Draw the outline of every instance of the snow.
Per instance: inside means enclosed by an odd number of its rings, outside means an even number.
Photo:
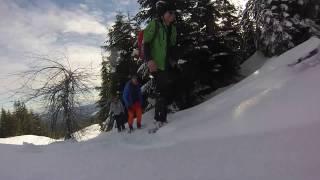
[[[191,8],[197,8],[198,6],[198,2],[196,2],[194,6]]]
[[[288,5],[284,4],[281,4],[280,6],[283,11],[288,11],[289,8]]]
[[[22,135],[24,136],[19,136],[7,138],[0,138],[0,144],[20,145],[30,144],[35,145],[48,145],[54,143],[64,141],[61,139],[58,140],[50,138],[41,136],[29,135]],[[95,138],[101,134],[100,125],[96,124],[94,124],[79,131],[74,133],[75,139],[76,141],[81,142],[90,140]]]
[[[314,180],[320,178],[320,158],[319,154],[320,146],[320,110],[320,86],[319,82],[320,68],[319,61],[320,55],[312,57],[303,63],[290,68],[287,65],[306,55],[315,48],[320,48],[320,39],[312,38],[307,42],[278,57],[272,58],[265,62],[263,66],[250,76],[222,93],[193,108],[173,114],[168,117],[169,124],[160,129],[156,134],[151,135],[146,132],[152,124],[153,112],[144,113],[143,122],[148,128],[136,131],[132,134],[122,133],[102,133],[97,137],[85,142],[65,142],[53,143],[47,146],[34,146],[26,145],[22,146],[0,145],[0,178],[7,180],[71,180],[105,179],[158,180],[163,179],[186,180],[210,180],[215,179],[236,180]],[[253,58],[260,59],[257,53]]]
[[[214,58],[215,57],[221,56],[225,56],[229,55],[229,53],[223,52],[219,53],[216,53],[210,56]]]
[[[178,62],[178,64],[183,64],[187,62],[187,61],[183,59],[179,59]]]
[[[96,116],[99,112],[100,111],[96,111],[90,114],[91,117]]]
[[[200,25],[196,22],[191,22],[191,26],[198,26]]]
[[[260,52],[258,51],[247,60],[241,65],[240,74],[241,74],[246,77],[257,71],[257,70],[261,68],[268,59],[269,58],[264,57],[264,55]]]
[[[139,50],[137,49],[133,49],[133,51],[131,55],[131,56],[136,57],[134,56],[139,56]]]
[[[74,134],[75,137],[78,142],[87,141],[91,139],[93,139],[97,137],[101,134],[101,126],[97,124],[93,124],[95,125],[92,125],[83,129],[84,130],[79,131],[75,133]]]
[[[304,0],[298,0],[298,4],[301,5],[305,4],[304,3]]]
[[[47,145],[57,141],[54,139],[53,139],[46,137],[31,135],[25,135],[23,136],[19,136],[7,138],[0,138],[0,144],[4,144],[19,145],[27,144],[40,145]]]
[[[200,48],[207,49],[208,49],[208,46],[206,45],[205,45]]]
[[[184,21],[191,19],[191,15],[193,15],[191,13],[187,13],[183,15],[182,18]]]

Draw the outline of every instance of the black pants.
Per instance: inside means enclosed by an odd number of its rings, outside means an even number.
[[[155,79],[156,89],[156,95],[155,114],[155,120],[159,122],[167,122],[167,107],[170,94],[170,82],[169,73],[166,71],[159,71],[153,74]]]
[[[119,132],[125,129],[125,118],[123,113],[119,114],[121,115],[115,115],[114,117],[116,121],[117,127]]]

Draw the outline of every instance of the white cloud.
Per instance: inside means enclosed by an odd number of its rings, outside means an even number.
[[[116,2],[120,3],[122,5],[129,5],[133,3],[134,2],[136,2],[136,0],[121,0]]]
[[[5,43],[5,46],[11,49],[20,49],[32,51],[41,51],[47,52],[48,47],[56,43],[59,36],[63,36],[63,33],[76,33],[82,35],[86,35],[91,34],[103,37],[106,31],[106,29],[101,20],[94,16],[90,15],[90,13],[80,8],[76,10],[72,10],[60,9],[52,3],[43,8],[37,8],[27,9],[20,7],[12,1],[3,1],[5,2],[0,4],[0,14],[2,18],[0,22],[0,32],[1,44]]]
[[[102,20],[95,15],[97,14],[92,15],[92,13],[88,14],[88,12],[81,9],[81,10],[65,12],[65,16],[67,16],[63,23],[64,25],[64,32],[70,32],[82,34],[84,35],[89,34],[104,35],[106,31],[106,29],[105,25],[101,23]]]
[[[85,4],[80,3],[82,4],[79,5],[81,9],[85,10],[89,10],[89,7]]]
[[[88,18],[89,19],[86,19],[82,17],[78,17],[69,20],[65,22],[65,31],[63,32],[75,32],[81,34],[96,34],[100,35],[105,33],[106,32],[106,28],[98,22]]]
[[[95,47],[82,45],[69,45],[66,51],[67,51],[67,56],[69,57],[71,65],[74,69],[78,67],[83,67],[87,69],[87,71],[91,72],[92,75],[96,77],[100,75],[101,61],[102,57],[101,56],[101,50],[99,47]],[[99,85],[101,83],[101,79],[99,78],[94,78],[93,81],[95,85]]]

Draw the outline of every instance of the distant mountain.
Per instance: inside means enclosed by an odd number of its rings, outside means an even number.
[[[86,105],[83,105],[75,109],[76,119],[79,122],[84,121],[96,116],[99,110],[99,106],[98,108],[96,104],[90,104]],[[42,114],[41,117],[42,120],[46,121],[50,120],[50,118],[49,114]],[[62,119],[62,114],[60,114],[59,117],[59,119]]]
[[[76,111],[77,115],[81,118],[87,118],[94,117],[100,109],[96,104],[87,104],[89,105],[84,105],[77,108]]]

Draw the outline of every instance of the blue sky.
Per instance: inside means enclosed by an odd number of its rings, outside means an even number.
[[[101,58],[101,52],[100,47],[106,39],[107,28],[111,26],[116,13],[118,11],[128,12],[133,15],[138,11],[138,5],[136,0],[39,0],[1,0],[0,5],[0,15],[1,19],[0,24],[0,103],[2,107],[9,108],[15,98],[9,97],[15,88],[19,87],[19,80],[10,74],[26,70],[34,60],[28,58],[30,54],[43,54],[53,56],[63,53],[67,55],[73,67],[92,67],[93,71],[98,72],[100,68]],[[95,82],[99,84],[100,80],[98,77]]]

